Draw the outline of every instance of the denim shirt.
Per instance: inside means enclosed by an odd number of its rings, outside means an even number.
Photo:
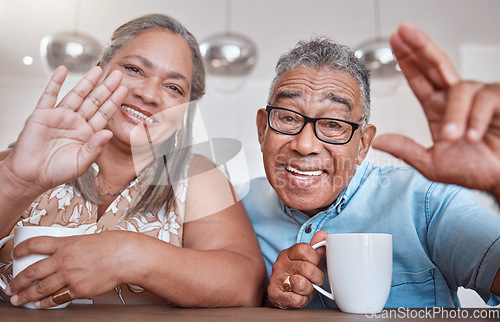
[[[460,307],[456,289],[461,286],[475,290],[488,304],[497,305],[500,298],[490,293],[490,288],[500,266],[500,218],[479,206],[468,189],[429,181],[411,167],[380,167],[364,162],[357,170],[355,175],[349,184],[330,207],[310,218],[301,212],[284,205],[265,178],[255,178],[240,190],[244,205],[256,231],[265,260],[269,279],[275,261],[280,251],[300,242],[309,243],[316,231],[323,230],[329,233],[362,232],[388,233],[393,235],[393,272],[391,289],[386,308],[408,307]],[[335,302],[317,293],[307,307],[336,307]],[[330,291],[328,280],[322,286]]]

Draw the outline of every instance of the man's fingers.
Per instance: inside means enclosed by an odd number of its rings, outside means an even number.
[[[409,85],[419,101],[422,102],[426,101],[435,91],[434,85],[422,69],[421,63],[418,60],[414,54],[412,48],[409,47],[401,37],[399,30],[391,35],[390,41],[391,47],[401,69]]]
[[[54,72],[49,81],[42,95],[39,100],[36,108],[53,108],[57,102],[57,98],[60,91],[61,87],[65,80],[68,72],[67,68],[63,66],[59,66]]]
[[[73,111],[77,111],[81,106],[88,94],[92,91],[99,80],[102,74],[102,69],[97,66],[88,71],[84,76],[71,90],[61,101],[58,105],[58,107],[66,108]]]
[[[305,296],[296,294],[293,292],[284,292],[275,287],[270,284],[268,291],[268,300],[271,305],[278,308],[283,309],[296,308],[300,308],[304,306],[309,302],[309,298]]]
[[[416,169],[426,177],[431,180],[435,177],[432,165],[431,155],[429,153],[424,147],[407,137],[395,134],[384,134],[374,139],[373,148],[389,153],[396,157],[401,159]]]
[[[428,35],[409,22],[402,23],[397,31],[402,40],[412,51],[420,65],[421,70],[436,87],[441,88],[446,88],[453,85],[459,81],[460,79],[453,65],[447,56],[434,42]]]
[[[284,276],[279,276],[273,275],[270,280],[268,291],[268,299],[271,305],[284,309],[289,308],[299,308],[305,306],[309,301],[308,296],[297,294],[293,289],[293,285],[291,280],[292,276],[288,275]],[[283,283],[287,276],[290,280],[291,290],[285,290]]]
[[[493,118],[495,115],[500,113],[500,84],[493,84],[485,86],[476,94],[470,114],[469,118],[468,129],[466,135],[466,139],[470,142],[477,142],[481,140],[492,123]]]
[[[322,258],[315,249],[312,248],[311,245],[304,243],[300,243],[295,245],[290,248],[287,254],[288,258],[292,261],[295,261],[307,263],[311,263],[314,265],[318,265]]]
[[[321,284],[324,282],[325,277],[323,272],[317,267],[322,258],[309,244],[301,243],[293,246],[289,249],[281,252],[272,270],[276,268],[287,276],[292,275],[301,275],[312,283]]]
[[[444,140],[449,140],[453,141],[462,138],[465,132],[469,122],[469,118],[475,97],[476,92],[484,85],[478,83],[466,82],[462,82],[449,88],[445,113],[443,121],[444,125],[442,130],[441,137]]]
[[[310,281],[303,276],[295,274],[294,275],[290,275],[289,280],[291,287],[291,291],[296,294],[299,295],[307,297],[311,295],[314,291],[314,289]]]
[[[323,284],[325,277],[324,273],[314,264],[306,260],[308,258],[316,258],[318,262],[321,257],[309,244],[303,243],[295,245],[288,249],[281,251],[273,267],[268,289],[268,300],[273,305],[282,308],[298,308],[307,304],[314,293],[314,289],[311,282],[319,285]]]
[[[323,230],[319,230],[321,231],[316,232],[312,238],[310,242],[310,246],[311,244],[312,246],[319,242],[320,242],[326,239],[326,236],[329,234],[325,231]],[[326,251],[326,247],[323,246],[316,249],[316,252],[322,257],[325,255]]]
[[[457,84],[448,90],[448,100],[443,121],[445,125],[443,127],[441,137],[444,140],[455,141],[465,137],[470,142],[477,142],[482,139],[490,125],[494,116],[500,109],[500,88],[497,84],[487,85],[477,82],[466,82],[464,81]]]

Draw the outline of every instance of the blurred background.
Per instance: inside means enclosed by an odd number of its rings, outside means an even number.
[[[187,27],[202,44],[217,34],[241,34],[255,46],[256,53],[248,61],[247,73],[243,75],[222,72],[208,75],[207,94],[199,103],[199,115],[197,129],[203,138],[232,138],[241,142],[242,147],[233,164],[228,164],[230,178],[236,186],[251,178],[264,175],[255,124],[256,110],[266,106],[269,86],[274,74],[274,66],[279,56],[295,45],[298,40],[324,35],[355,48],[363,49],[364,43],[389,36],[402,21],[411,21],[428,33],[448,55],[464,78],[486,81],[500,81],[500,18],[500,1],[493,0],[226,0],[0,0],[0,150],[15,141],[25,121],[35,106],[49,76],[49,71],[41,53],[41,42],[45,37],[63,32],[74,32],[91,36],[101,46],[107,45],[112,32],[121,24],[140,15],[151,13],[162,13],[171,15]],[[379,133],[396,132],[406,134],[426,146],[431,143],[425,119],[419,105],[402,76],[397,73],[372,79],[372,114],[370,122],[376,125]],[[382,153],[371,151],[368,158],[381,163],[401,163]],[[480,306],[482,301],[466,291],[462,296],[464,306]],[[477,192],[478,201],[497,213],[497,207],[488,196]],[[78,78],[79,74],[72,74],[62,91],[67,91]]]

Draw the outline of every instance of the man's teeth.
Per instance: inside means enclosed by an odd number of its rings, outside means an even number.
[[[309,176],[319,176],[323,174],[323,172],[322,170],[310,171],[302,171],[294,168],[288,165],[286,165],[286,170],[288,170],[290,172],[295,173],[300,175]]]
[[[120,107],[129,113],[132,114],[137,117],[144,120],[148,123],[150,123],[150,124],[154,122],[154,118],[152,117],[147,116],[144,114],[138,111],[123,105]]]

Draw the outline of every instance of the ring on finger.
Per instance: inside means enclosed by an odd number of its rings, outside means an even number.
[[[290,281],[290,276],[291,275],[287,276],[283,282],[283,287],[286,292],[290,292],[292,291],[292,287]]]

